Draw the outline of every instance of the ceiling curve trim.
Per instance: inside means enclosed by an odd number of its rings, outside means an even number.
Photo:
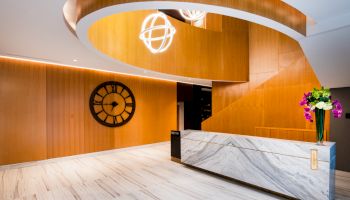
[[[272,28],[279,24],[294,31],[305,37],[306,33],[306,16],[301,12],[283,1],[267,0],[262,1],[260,0],[220,0],[216,1],[208,0],[184,0],[180,1],[176,0],[159,1],[153,0],[67,0],[67,1],[64,7],[64,14],[66,19],[72,28],[76,28],[74,24],[78,24],[80,20],[93,13],[99,10],[122,5],[127,5],[126,7],[131,9],[124,11],[131,11],[136,8],[139,10],[152,9],[195,9],[229,16],[246,20]],[[288,35],[289,35],[287,30],[283,29],[279,30],[275,29]]]

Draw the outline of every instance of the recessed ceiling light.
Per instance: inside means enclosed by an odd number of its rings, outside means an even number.
[[[77,59],[73,59],[73,62],[77,62],[78,60]]]

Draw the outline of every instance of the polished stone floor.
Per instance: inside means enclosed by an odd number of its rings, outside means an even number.
[[[169,155],[169,143],[161,143],[145,146],[70,157],[0,167],[0,200],[17,199],[57,199],[61,200],[80,199],[123,199],[158,200],[162,199],[167,200],[193,200],[197,199],[204,200],[214,199],[221,200],[229,199],[258,200],[270,200],[283,198],[235,182],[226,180],[182,165],[171,161]],[[350,199],[350,173],[337,172],[336,185],[336,191],[337,199]]]

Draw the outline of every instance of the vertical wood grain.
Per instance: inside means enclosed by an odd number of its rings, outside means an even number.
[[[139,38],[140,28],[144,20],[148,15],[157,12],[150,10],[142,10],[115,14],[101,19],[96,22],[89,28],[88,35],[89,40],[96,49],[107,56],[120,61],[149,70],[170,74],[189,77],[213,80],[222,80],[229,81],[244,82],[248,80],[249,51],[248,22],[246,21],[225,16],[210,14],[207,18],[214,20],[208,22],[209,26],[214,23],[219,25],[222,31],[214,31],[196,27],[173,18],[168,17],[170,21],[177,30],[171,45],[166,51],[159,54],[155,54],[151,53]],[[154,32],[154,37],[160,36],[160,32]]]
[[[102,83],[111,79],[111,75],[110,73],[91,71],[84,71],[84,98],[81,102],[84,106],[84,148],[85,152],[93,152],[105,150],[112,149],[114,145],[114,128],[107,127],[100,124],[94,119],[89,109],[89,99],[92,92],[98,85]]]
[[[222,20],[223,16],[218,14],[211,13],[207,13],[206,17],[205,18],[205,29],[208,30],[220,32],[222,32],[222,24],[223,26]]]
[[[17,61],[0,58],[0,164],[30,161],[35,160],[45,159],[47,155],[46,126],[46,70],[44,65],[30,62]]]
[[[152,143],[169,140],[169,130],[176,129],[176,83],[151,79],[121,75],[111,73],[49,65],[6,59],[0,59],[0,165],[72,155]],[[97,122],[90,113],[89,104],[89,99],[92,92],[100,83],[112,80],[122,82],[131,89],[136,99],[136,110],[132,119],[122,127],[114,128],[105,127]]]
[[[212,117],[203,122],[202,126],[204,130],[253,135],[286,139],[311,141],[315,141],[315,125],[306,121],[303,116],[303,108],[299,106],[299,102],[304,92],[310,91],[313,87],[320,87],[320,84],[298,43],[290,38],[280,33],[268,28],[256,24],[250,23],[249,28],[249,77],[250,81],[246,83],[227,83],[213,82],[213,113]],[[272,127],[270,131],[264,130],[256,130],[256,127]],[[326,130],[329,130],[329,113],[326,122]],[[300,129],[298,132],[292,129]],[[305,129],[310,131],[302,131]]]
[[[49,66],[47,69],[47,110],[46,108],[47,115],[47,130],[48,152],[48,158],[65,156],[84,153],[84,85],[84,81],[83,70]]]

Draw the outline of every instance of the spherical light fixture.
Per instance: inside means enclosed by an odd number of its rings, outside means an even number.
[[[143,22],[141,29],[141,33],[140,33],[139,37],[150,51],[155,54],[157,53],[161,53],[167,50],[171,44],[173,39],[173,37],[176,32],[176,30],[174,26],[169,21],[164,13],[158,12],[159,13],[154,13],[147,16]]]
[[[179,12],[182,17],[187,20],[192,21],[197,21],[201,20],[205,17],[207,13],[204,11],[194,10],[184,9],[180,9]]]

